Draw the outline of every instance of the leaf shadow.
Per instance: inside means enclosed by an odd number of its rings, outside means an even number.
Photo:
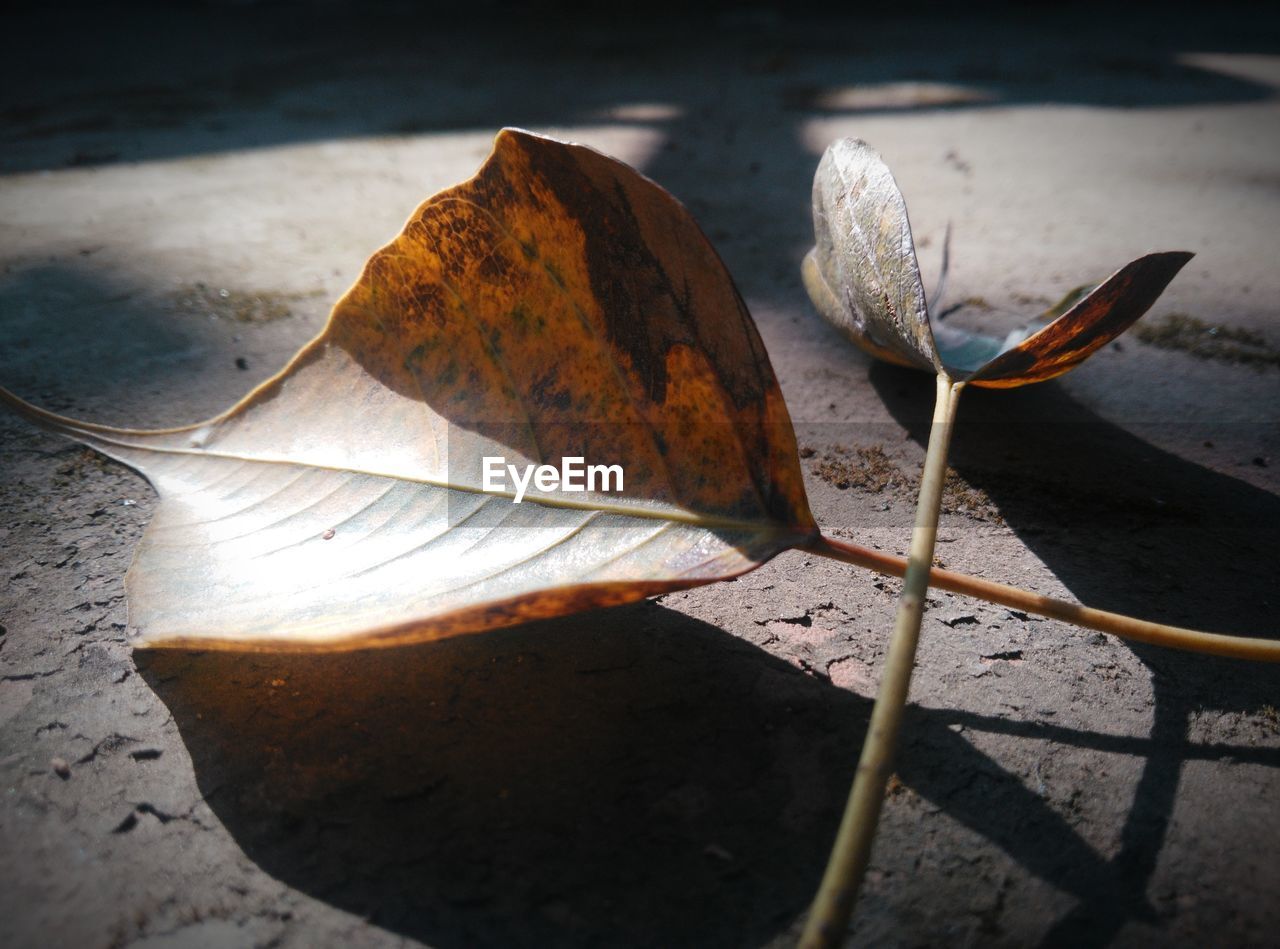
[[[1257,636],[1273,630],[1280,497],[1166,452],[1084,408],[1056,383],[1000,392],[970,391],[955,430],[950,465],[966,482],[987,494],[1011,529],[1082,603],[1186,626]],[[1150,750],[1120,834],[1120,849],[1108,863],[1110,886],[1056,921],[1041,942],[1048,947],[1108,943],[1133,914],[1145,911],[1146,891],[1165,840],[1188,747],[1190,723],[1201,711],[1256,712],[1280,695],[1280,668],[1182,653],[1139,644],[1129,646],[1151,673],[1153,698]],[[918,373],[876,363],[868,376],[887,408],[918,444],[928,441],[932,390]]]
[[[649,602],[404,649],[316,656],[160,652],[136,654],[140,672],[174,714],[206,802],[248,856],[274,878],[385,928],[440,947],[495,945],[739,946],[764,944],[792,925],[817,884],[844,800],[870,703],[697,619]],[[907,787],[1002,847],[1034,872],[1097,906],[1117,882],[1108,866],[1047,803],[949,727],[951,713],[916,709],[899,771]]]
[[[1012,390],[966,392],[952,443],[950,465],[967,483],[987,496],[1011,529],[1072,592],[1091,605],[1181,625],[1245,635],[1265,635],[1274,628],[1275,576],[1280,564],[1280,496],[1161,449],[1083,406],[1057,383]],[[892,416],[921,444],[928,438],[933,387],[919,374],[878,363],[870,369],[869,379]],[[1232,590],[1231,606],[1224,605],[1222,593]]]
[[[840,760],[863,727],[860,703],[704,623],[648,603],[402,649],[316,656],[161,653],[138,656],[142,673],[172,711],[192,758],[201,793],[244,851],[273,877],[386,928],[438,946],[587,944],[731,946],[763,941],[802,909],[822,860],[848,772]]]

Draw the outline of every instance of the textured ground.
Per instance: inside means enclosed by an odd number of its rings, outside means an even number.
[[[589,143],[633,163],[686,201],[721,251],[757,318],[798,428],[814,512],[835,534],[903,550],[933,386],[927,378],[872,364],[820,323],[799,285],[811,174],[827,141],[852,133],[878,146],[903,185],[928,269],[951,222],[953,318],[997,327],[1150,249],[1198,252],[1141,326],[1066,379],[1020,392],[966,395],[939,555],[947,566],[1142,616],[1230,631],[1277,634],[1280,424],[1275,236],[1280,215],[1280,29],[1250,8],[1180,16],[1077,12],[1031,23],[995,12],[834,21],[747,11],[693,19],[677,8],[619,24],[592,13],[414,19],[411,6],[323,4],[140,6],[128,14],[37,5],[7,20],[0,69],[0,382],[40,404],[81,417],[136,426],[191,421],[225,407],[317,331],[330,304],[423,197],[473,171],[500,125],[515,124]],[[412,649],[316,658],[132,653],[121,579],[155,499],[134,474],[6,417],[0,426],[0,942],[10,946],[789,945],[821,870],[869,710],[896,595],[896,583],[792,553],[741,580],[627,608]],[[1277,669],[1167,654],[942,594],[926,621],[907,735],[854,932],[867,945],[1257,945],[1280,930],[1280,676]]]

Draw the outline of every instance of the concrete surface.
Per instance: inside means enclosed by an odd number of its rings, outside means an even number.
[[[800,434],[815,515],[837,535],[904,550],[932,388],[927,378],[872,364],[823,325],[799,288],[811,174],[829,139],[856,134],[880,148],[904,189],[928,270],[951,223],[953,319],[998,327],[1154,248],[1198,253],[1142,324],[1162,348],[1131,333],[1066,379],[1023,391],[966,396],[939,555],[947,566],[1120,611],[1205,628],[1276,636],[1280,373],[1275,236],[1280,220],[1280,28],[1256,7],[1210,6],[1192,14],[1088,7],[1031,20],[1006,10],[872,12],[842,20],[752,8],[702,15],[668,5],[623,20],[591,7],[419,12],[413,4],[209,4],[187,8],[28,5],[7,20],[0,70],[0,381],[39,404],[86,419],[139,426],[192,421],[225,407],[316,333],[331,302],[423,197],[470,174],[503,124],[584,141],[634,164],[686,201],[722,253],[756,316]],[[140,477],[8,418],[0,418],[0,942],[10,946],[789,945],[819,876],[861,739],[895,601],[895,583],[791,553],[742,580],[627,608],[398,652],[298,658],[133,654],[128,643],[121,578],[155,501]],[[907,736],[853,935],[872,945],[1261,945],[1280,931],[1280,678],[1276,670],[1145,649],[942,594],[926,621]],[[1175,313],[1201,320],[1205,333],[1168,332]]]

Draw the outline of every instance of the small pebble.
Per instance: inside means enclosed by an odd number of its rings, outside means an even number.
[[[68,780],[71,775],[71,770],[67,761],[60,757],[53,757],[50,762],[52,769],[57,776],[64,780]]]
[[[322,535],[322,539],[326,540],[330,540],[334,537],[336,533],[334,529],[330,528],[331,529],[326,529]]]

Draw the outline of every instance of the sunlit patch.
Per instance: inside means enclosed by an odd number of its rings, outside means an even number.
[[[1280,89],[1280,56],[1275,55],[1251,53],[1191,52],[1177,55],[1174,60],[1179,64],[1232,78]]]
[[[683,117],[684,109],[668,103],[648,102],[638,102],[613,106],[599,113],[600,117],[609,120],[643,123],[655,123],[673,121]]]
[[[858,84],[843,86],[811,87],[798,86],[789,88],[785,94],[789,106],[800,110],[829,112],[916,109],[995,102],[999,97],[994,93],[981,87],[951,83],[920,81],[898,81],[892,82]]]

